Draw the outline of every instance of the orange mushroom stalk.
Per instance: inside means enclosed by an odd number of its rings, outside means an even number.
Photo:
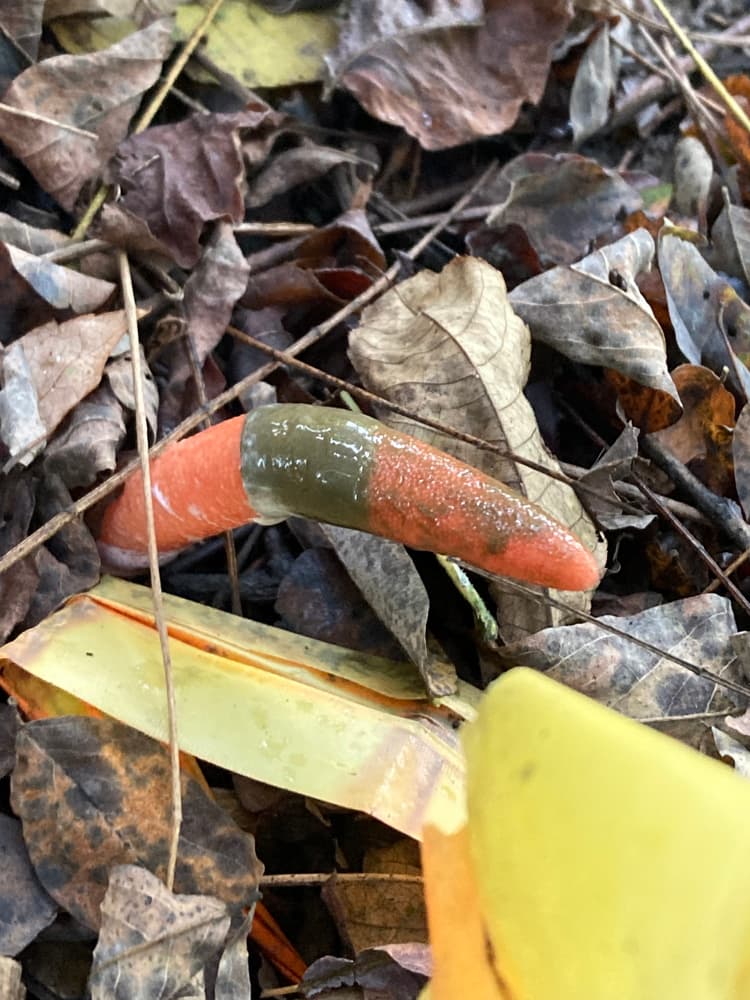
[[[537,506],[490,477],[417,439],[394,431],[373,419],[344,411],[299,404],[281,404],[258,408],[245,417],[229,420],[172,446],[152,464],[152,486],[157,544],[163,556],[173,555],[190,543],[254,520],[272,524],[294,514],[367,531],[416,548],[453,556],[490,573],[565,590],[585,590],[595,587],[600,576],[594,557],[567,529]],[[142,480],[139,472],[128,480],[122,493],[105,512],[98,542],[106,564],[123,569],[136,569],[146,564],[147,536]]]

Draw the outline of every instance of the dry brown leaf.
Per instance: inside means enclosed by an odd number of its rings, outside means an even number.
[[[80,316],[61,324],[52,321],[30,332],[12,344],[3,357],[4,369],[12,358],[16,371],[26,371],[28,384],[17,388],[11,398],[7,384],[0,394],[0,406],[4,415],[2,436],[13,456],[33,446],[41,434],[49,436],[77,403],[98,386],[108,357],[118,341],[128,330],[124,310],[95,316]],[[29,408],[20,409],[12,404],[20,389],[24,389]]]
[[[737,420],[733,436],[732,446],[737,494],[746,517],[750,517],[750,405],[746,404],[741,411]]]
[[[613,487],[614,482],[628,478],[632,471],[633,462],[638,457],[638,432],[632,425],[628,425],[609,448],[594,464],[588,473],[582,476],[579,482],[595,491],[586,495],[587,507],[591,513],[595,515],[598,523],[603,529],[612,531],[628,528],[643,529],[653,522],[656,516],[652,513],[634,514],[622,510],[622,502]]]
[[[313,962],[306,971],[300,989],[304,996],[310,998],[352,1000],[417,1000],[425,995],[421,990],[432,971],[432,965],[429,946],[416,943],[387,945],[364,949],[354,960],[331,956],[325,956]]]
[[[574,142],[577,146],[605,124],[609,116],[609,108],[610,100],[616,88],[617,67],[616,60],[612,58],[609,24],[606,22],[600,26],[581,58],[570,95],[569,113],[573,131]]]
[[[725,495],[731,490],[733,481],[732,439],[735,422],[735,399],[716,375],[708,369],[698,365],[681,365],[671,373],[684,408],[683,416],[673,425],[656,433],[655,437],[684,464],[691,464],[691,471],[716,494]]]
[[[72,242],[71,238],[58,230],[36,228],[11,215],[0,211],[0,241],[9,244],[35,256],[41,255],[68,245]]]
[[[561,39],[572,16],[570,0],[487,0],[483,5],[467,0],[460,4],[434,0],[426,6],[409,0],[383,0],[366,6],[354,4],[341,32],[339,48],[326,60],[335,84],[348,88],[373,116],[401,126],[428,150],[454,146],[481,136],[504,132],[513,125],[523,101],[538,102],[547,80],[553,46]]]
[[[24,0],[23,4],[14,0],[1,0],[0,5],[0,23],[4,33],[20,47],[27,56],[31,63],[36,62],[42,29],[42,17],[45,10],[45,0]]]
[[[23,822],[26,843],[38,876],[52,896],[78,920],[98,929],[109,870],[117,864],[140,863],[161,874],[165,870],[170,836],[170,768],[167,750],[159,743],[111,719],[60,717],[29,723],[19,735],[17,744],[18,762],[13,775],[12,806]],[[195,780],[182,771],[183,814],[175,886],[177,892],[199,893],[209,891],[223,900],[235,915],[257,900],[257,880],[263,868],[255,856],[252,838],[237,828]]]
[[[110,282],[88,277],[12,246],[0,243],[0,342],[6,343],[53,318],[59,320],[68,319],[72,313],[92,312],[102,307],[112,294],[115,286]]]
[[[160,354],[159,361],[168,370],[166,385],[161,394],[160,409],[164,426],[173,426],[192,412],[199,401],[194,386],[190,392],[186,384],[192,379],[194,370],[191,352],[199,370],[224,335],[235,304],[245,290],[250,269],[236,241],[231,225],[219,222],[198,264],[185,283],[182,307],[185,322],[183,336],[168,345]]]
[[[323,898],[349,951],[355,954],[366,948],[387,944],[428,941],[422,885],[416,882],[379,880],[350,882],[337,880],[335,876],[323,887]],[[366,848],[363,863],[363,873],[417,876],[421,874],[419,846],[413,839],[404,838],[386,846],[371,846]]]
[[[605,632],[596,625],[587,623],[547,630],[504,649],[502,658],[510,665],[531,666],[633,718],[678,720],[682,717],[714,711],[732,711],[738,697],[715,683],[622,638]],[[726,598],[712,594],[694,597],[649,609],[629,618],[602,616],[601,621],[698,665],[721,677],[743,683],[742,672],[733,644],[737,631],[731,604]]]
[[[158,78],[164,61],[172,46],[170,20],[162,19],[102,52],[77,56],[63,55],[53,57],[31,67],[15,79],[3,99],[4,103],[32,115],[41,115],[61,124],[53,125],[0,108],[0,138],[29,169],[44,189],[69,211],[73,209],[81,188],[86,181],[97,176],[123,137],[144,93]],[[65,124],[95,134],[90,137],[67,128]]]
[[[688,361],[695,365],[702,364],[718,373],[726,366],[729,386],[746,398],[750,395],[750,372],[741,359],[750,355],[750,306],[745,303],[726,279],[715,272],[705,260],[695,242],[697,234],[665,225],[660,233],[658,243],[658,262],[666,293],[670,317],[679,348]]]
[[[122,142],[106,172],[107,181],[121,188],[123,198],[100,220],[106,238],[126,246],[149,246],[169,256],[182,267],[194,267],[201,255],[200,237],[207,222],[224,217],[238,224],[245,215],[241,185],[245,173],[239,132],[244,129],[258,132],[258,141],[270,142],[282,118],[260,101],[242,111],[228,114],[196,114],[176,124],[153,127]]]
[[[554,470],[560,468],[544,446],[532,410],[523,393],[529,369],[530,341],[528,329],[509,304],[502,276],[485,262],[472,258],[456,258],[438,275],[425,270],[386,294],[363,312],[361,325],[350,334],[350,356],[368,388],[420,414],[440,420],[449,427],[479,436]],[[440,447],[517,489],[568,526],[599,559],[605,557],[593,526],[570,487],[515,462],[466,445],[393,414],[382,415],[388,423]],[[556,613],[539,607],[539,603],[509,595],[503,596],[501,616],[504,630],[534,631],[558,619]],[[581,607],[587,604],[586,594],[571,597]]]
[[[521,226],[545,265],[572,263],[588,252],[593,241],[611,228],[613,218],[623,212],[634,212],[642,206],[642,196],[615,171],[603,167],[594,160],[575,154],[550,155],[539,153],[527,153],[513,159],[504,165],[488,195],[501,204],[488,216],[487,225],[495,229],[514,224]]]
[[[320,529],[330,541],[348,573],[379,618],[394,636],[411,661],[417,666],[432,697],[439,697],[456,692],[456,672],[446,659],[440,660],[428,646],[426,633],[429,610],[429,598],[421,577],[402,545],[360,531],[321,524]]]
[[[120,403],[109,386],[103,384],[79,403],[47,446],[44,453],[44,467],[47,473],[58,474],[69,490],[92,485],[101,472],[112,472],[116,468],[118,452],[124,440],[126,431]]]
[[[509,296],[512,306],[529,325],[534,337],[575,361],[610,368],[649,388],[657,395],[666,397],[668,418],[673,422],[680,413],[678,394],[667,370],[665,337],[649,306],[637,287],[636,276],[650,266],[653,253],[653,240],[646,230],[640,229],[597,251],[570,267],[557,267],[518,286]]]
[[[0,906],[3,916],[0,926],[0,955],[17,956],[36,936],[54,920],[58,909],[56,904],[43,888],[32,868],[24,842],[20,822],[14,818],[6,815],[0,815],[0,850],[2,879],[0,883]]]
[[[4,555],[27,536],[35,504],[35,485],[29,476],[16,471],[3,476],[0,482],[0,552]],[[14,565],[0,576],[0,640],[5,641],[15,627],[24,620],[30,603],[38,585],[38,575],[32,554]]]
[[[165,998],[188,995],[204,996],[204,974],[206,967],[221,951],[230,925],[230,914],[226,904],[209,895],[174,895],[150,871],[135,865],[119,865],[112,870],[107,891],[102,902],[102,925],[93,958],[89,987],[92,1000],[109,1000],[114,996]]]
[[[714,268],[728,273],[742,280],[747,284],[750,283],[750,208],[730,204],[728,192],[723,189],[725,204],[711,231],[711,238],[714,251],[711,261]]]

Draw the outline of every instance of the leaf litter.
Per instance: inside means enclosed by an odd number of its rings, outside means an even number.
[[[657,59],[628,4],[353,3],[312,13],[225,2],[150,125],[133,131],[142,102],[168,71],[175,38],[189,38],[197,11],[161,4],[25,5],[3,17],[7,54],[1,136],[2,637],[40,643],[45,622],[58,634],[62,669],[87,667],[88,651],[51,615],[62,601],[97,584],[100,486],[134,454],[133,413],[138,406],[114,252],[127,251],[136,289],[150,443],[226,418],[260,402],[350,403],[489,472],[538,503],[582,540],[606,573],[596,593],[534,594],[474,576],[474,593],[459,595],[431,556],[356,531],[298,523],[242,530],[184,551],[161,569],[165,589],[352,650],[407,658],[416,683],[471,716],[466,686],[482,687],[510,665],[527,664],[739,768],[747,747],[749,605],[738,537],[717,520],[710,497],[748,509],[749,140],[733,116],[715,111],[707,89],[687,77],[671,88],[632,53]],[[27,882],[10,953],[17,954],[61,909],[91,928],[89,991],[105,996],[112,974],[147,996],[152,976],[170,959],[173,985],[204,996],[206,968],[232,995],[248,995],[241,908],[253,910],[261,877],[250,834],[239,828],[271,831],[264,841],[278,874],[376,872],[395,886],[341,882],[325,891],[270,889],[268,908],[256,908],[252,947],[299,980],[303,965],[294,946],[314,962],[303,984],[305,995],[356,988],[386,996],[416,995],[429,971],[418,952],[417,895],[365,860],[399,842],[395,831],[342,810],[354,793],[306,786],[300,757],[321,734],[291,712],[292,750],[258,746],[288,772],[257,765],[208,770],[208,785],[194,760],[183,776],[184,831],[195,831],[203,861],[180,842],[176,896],[151,875],[165,877],[169,763],[142,735],[120,723],[61,714],[93,705],[117,718],[125,699],[57,689],[8,653],[2,682],[35,720],[19,732],[12,805],[22,824],[28,861],[19,861],[17,820],[8,820],[4,841]],[[153,930],[139,929],[141,943],[177,919],[166,913],[206,906],[205,953],[178,932],[143,952],[143,960],[120,958],[134,941],[108,925],[93,950],[101,913],[116,923],[145,894],[165,907]],[[234,773],[294,788],[324,851],[294,839],[281,809],[245,810],[235,797],[232,818],[206,794],[227,792]],[[711,30],[706,52],[732,93],[750,92],[718,39],[748,32],[742,6],[673,4],[679,19],[694,30]],[[675,532],[638,485],[645,482],[697,538],[739,590],[728,597],[700,593],[711,581],[696,545]],[[438,761],[445,719],[424,717],[409,752]],[[382,820],[399,794],[395,763],[368,809]],[[253,68],[252,19],[269,26],[267,62]],[[646,458],[649,437],[687,472],[667,474]],[[390,713],[376,679],[359,695],[374,712]],[[477,605],[496,618],[500,640],[474,630]],[[107,199],[72,241],[68,235],[105,184]],[[231,722],[226,702],[217,717],[207,693],[205,724],[221,732]],[[228,905],[235,936],[228,945],[222,907]]]

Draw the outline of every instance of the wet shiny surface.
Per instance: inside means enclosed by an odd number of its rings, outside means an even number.
[[[373,458],[383,436],[384,426],[375,420],[343,411],[298,404],[281,404],[259,408],[247,416],[241,447],[241,464],[243,481],[251,504],[264,520],[277,519],[296,514],[348,527],[368,529],[367,499]]]

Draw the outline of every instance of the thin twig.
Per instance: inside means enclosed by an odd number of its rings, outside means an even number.
[[[741,126],[750,134],[750,118],[744,110],[726,88],[707,61],[693,44],[687,34],[677,22],[662,0],[652,0],[669,27],[692,58],[705,78],[723,100],[730,113]]]
[[[223,0],[213,0],[211,5],[185,44],[164,78],[154,96],[137,120],[132,133],[137,134],[146,129],[150,124],[169,91],[221,7]],[[109,186],[102,183],[72,234],[72,239],[78,241],[83,239],[97,213],[106,200],[109,192]]]
[[[59,121],[44,115],[19,108],[0,102],[0,110],[6,113],[51,126],[90,139],[95,142],[99,142],[99,137],[97,133],[81,128],[65,122]]]
[[[182,815],[181,776],[177,722],[176,699],[168,634],[165,617],[159,565],[159,555],[156,541],[148,445],[148,431],[144,398],[140,343],[138,333],[138,316],[127,255],[122,251],[117,251],[122,292],[128,325],[134,386],[136,436],[142,474],[152,598],[156,625],[160,643],[164,672],[169,734],[171,786],[171,833],[165,883],[169,890],[173,890]]]
[[[690,545],[706,565],[715,578],[720,581],[746,613],[750,613],[750,603],[745,596],[710,555],[702,544],[685,525],[666,508],[640,477],[636,476],[635,480],[638,487],[659,512]]]
[[[349,873],[329,872],[331,873],[312,873],[282,874],[261,876],[258,885],[260,889],[269,888],[291,888],[324,885],[333,880],[344,883],[393,882],[419,884],[423,884],[423,876],[416,874],[373,872]]]

